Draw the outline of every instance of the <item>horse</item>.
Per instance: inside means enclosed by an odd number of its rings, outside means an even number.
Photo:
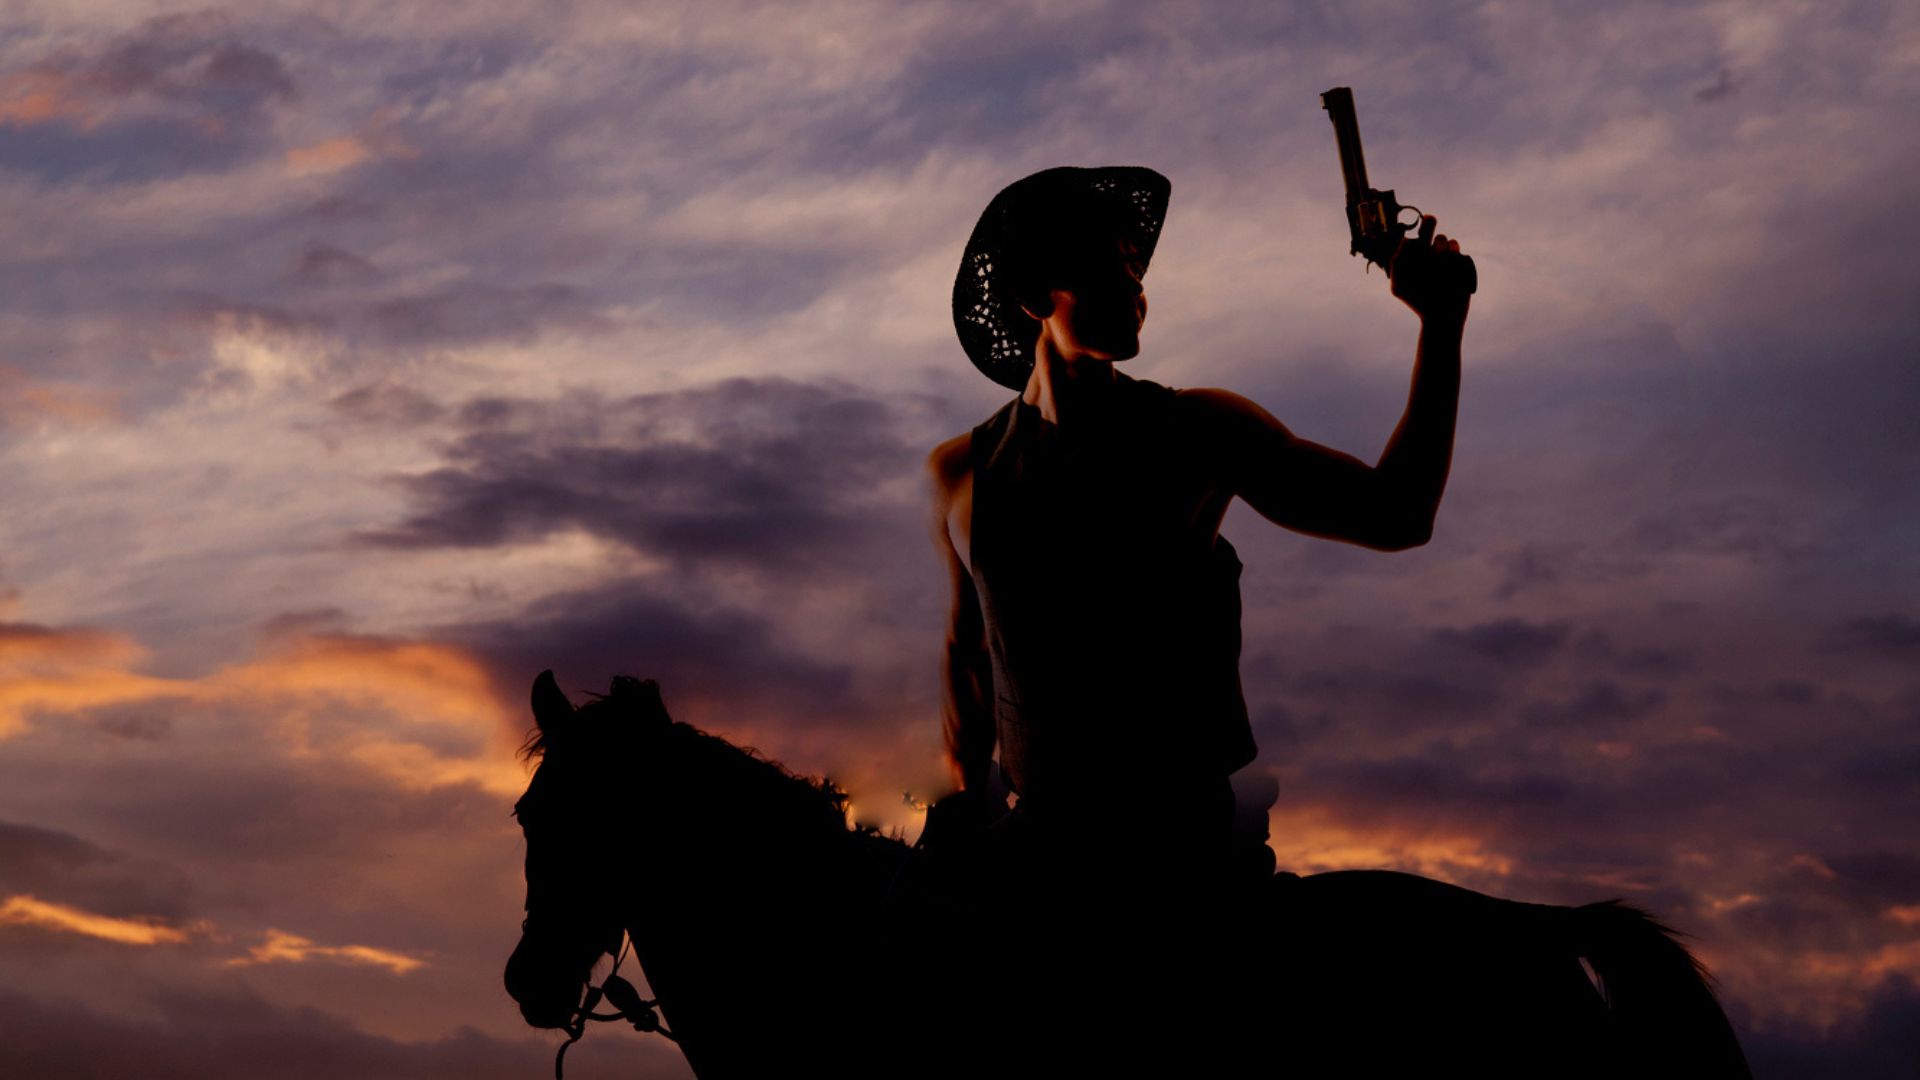
[[[1618,899],[1573,907],[1507,901],[1411,874],[1373,870],[1271,874],[1180,908],[1119,870],[1088,882],[1073,916],[1021,938],[1020,882],[991,911],[949,906],[933,926],[902,926],[889,898],[927,852],[848,821],[843,792],[669,717],[656,682],[617,677],[608,693],[576,709],[546,671],[533,684],[534,731],[522,753],[538,767],[514,811],[526,838],[526,919],[504,979],[528,1024],[581,1036],[589,1019],[622,1018],[671,1036],[701,1079],[780,1076],[800,1067],[845,1075],[1394,1076],[1441,1070],[1484,1076],[1750,1076],[1742,1051],[1702,965],[1667,926]],[[645,1001],[617,974],[588,987],[600,957],[620,954],[627,939],[656,1000]],[[603,996],[617,1012],[594,1013]]]

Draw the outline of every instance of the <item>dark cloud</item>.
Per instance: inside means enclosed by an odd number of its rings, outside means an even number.
[[[526,285],[469,284],[423,294],[395,296],[379,300],[350,315],[382,342],[400,346],[496,341],[530,342],[547,330],[558,328],[593,329],[602,325],[593,305],[573,286],[552,282]]]
[[[346,1076],[428,1080],[456,1077],[522,1080],[551,1070],[552,1048],[533,1038],[507,1042],[467,1028],[432,1042],[404,1043],[363,1032],[335,1017],[314,1009],[285,1010],[244,992],[209,993],[175,990],[143,1002],[158,1019],[141,1023],[102,1013],[79,1002],[40,1000],[13,992],[0,993],[0,1072],[18,1077],[145,1077],[154,1080],[222,1080],[271,1076],[288,1080],[332,1080]],[[642,1076],[683,1075],[663,1053],[633,1055],[649,1066]]]
[[[234,165],[261,151],[270,108],[298,98],[295,82],[279,55],[241,40],[232,22],[221,14],[205,13],[156,18],[91,54],[63,53],[10,76],[16,93],[33,94],[44,104],[32,113],[0,123],[0,170],[16,170],[57,182],[87,176],[125,182]]]
[[[916,477],[930,442],[925,408],[909,400],[872,398],[847,388],[774,379],[733,379],[705,389],[640,397],[604,405],[587,401],[476,400],[461,410],[466,431],[451,448],[447,466],[400,481],[421,508],[399,526],[367,536],[372,543],[397,547],[481,547],[533,540],[563,529],[582,528],[680,566],[734,564],[804,581],[809,574],[871,575],[876,567],[898,565],[904,540],[916,555],[923,549],[899,495],[917,499]]]
[[[1566,779],[1538,771],[1502,772],[1487,770],[1467,756],[1440,752],[1392,759],[1332,761],[1317,766],[1288,791],[1287,797],[1330,798],[1342,805],[1364,807],[1362,813],[1399,821],[1482,819],[1488,814],[1532,813],[1563,807],[1573,799],[1574,786]]]
[[[1823,864],[1834,873],[1833,888],[1857,897],[1876,909],[1888,905],[1905,905],[1920,904],[1920,853],[1894,849],[1879,849],[1825,857]]]
[[[1920,745],[1907,736],[1888,739],[1887,744],[1867,749],[1836,746],[1834,753],[1836,760],[1825,765],[1826,782],[1836,789],[1850,792],[1856,810],[1872,809],[1912,815],[1920,813]]]
[[[317,243],[306,247],[289,273],[289,278],[298,283],[308,285],[324,285],[344,283],[363,283],[379,277],[378,269],[369,260],[337,247]]]
[[[1523,709],[1523,716],[1529,723],[1578,731],[1604,731],[1645,715],[1665,702],[1665,694],[1656,690],[1630,690],[1608,678],[1590,682],[1572,696],[1559,701],[1535,703]]]
[[[778,716],[791,723],[858,721],[851,698],[854,670],[851,663],[823,663],[800,656],[777,642],[770,623],[757,613],[735,610],[699,610],[665,595],[647,582],[610,582],[596,589],[546,597],[510,620],[448,628],[445,633],[483,655],[498,676],[504,700],[524,700],[535,674],[551,667],[569,690],[603,692],[617,674],[658,680],[670,703],[677,691],[712,698],[760,717]]]
[[[195,890],[185,875],[164,863],[114,852],[67,833],[26,824],[0,821],[0,899],[17,894],[29,894],[45,901],[67,904],[104,915],[119,917],[154,916],[177,920],[191,914]]]
[[[157,742],[165,739],[174,731],[171,717],[153,714],[137,707],[133,708],[116,707],[88,711],[87,719],[97,730],[119,739]]]
[[[269,643],[295,640],[317,635],[338,634],[345,631],[348,621],[347,613],[337,606],[279,613],[260,621],[259,630],[260,637]]]
[[[417,107],[425,107],[475,84],[495,79],[506,73],[525,48],[524,43],[501,39],[497,40],[455,40],[436,43],[429,54],[416,60],[398,62],[397,69],[381,78],[382,91],[392,100]]]
[[[1333,728],[1336,722],[1334,715],[1327,711],[1317,711],[1305,716],[1298,710],[1278,703],[1265,703],[1251,708],[1251,721],[1257,743],[1268,750],[1289,749],[1310,743]]]
[[[1570,623],[1533,624],[1521,619],[1503,619],[1459,629],[1447,628],[1436,631],[1433,638],[1441,644],[1455,646],[1505,665],[1519,667],[1537,665],[1559,653],[1569,638]]]
[[[91,81],[110,94],[121,96],[148,94],[156,97],[243,110],[256,108],[269,100],[296,98],[296,86],[277,56],[233,39],[234,28],[226,17],[212,12],[166,16],[153,19],[82,68]]]
[[[1372,717],[1386,724],[1414,726],[1437,723],[1464,716],[1485,716],[1501,701],[1497,690],[1481,683],[1434,674],[1412,673],[1372,666],[1351,667],[1307,672],[1288,681],[1291,692],[1313,699],[1362,703],[1379,711]]]
[[[374,427],[417,427],[431,423],[445,414],[446,410],[438,403],[420,391],[404,385],[390,382],[376,382],[357,387],[333,398],[327,404],[336,415],[353,424]]]
[[[1755,1076],[1803,1078],[1807,1080],[1855,1080],[1859,1078],[1908,1076],[1920,1057],[1920,989],[1910,977],[1892,976],[1879,981],[1863,1013],[1847,1018],[1830,1031],[1808,1025],[1772,1024],[1756,1030],[1749,1024],[1742,1024],[1742,1042]]]
[[[1590,630],[1580,635],[1572,648],[1585,663],[1608,666],[1620,674],[1659,678],[1668,678],[1692,673],[1700,668],[1700,660],[1696,651],[1692,649],[1644,644],[1619,645],[1615,635],[1601,630]]]
[[[1643,517],[1631,524],[1619,541],[1631,549],[1651,555],[1664,556],[1679,553],[1735,555],[1756,560],[1785,561],[1805,553],[1806,545],[1795,541],[1794,519],[1771,501],[1757,498],[1714,497],[1663,509],[1661,514]]]
[[[1713,82],[1694,91],[1694,98],[1699,101],[1709,103],[1719,102],[1729,97],[1738,89],[1729,69],[1721,68],[1717,74]]]
[[[1495,600],[1510,599],[1536,586],[1552,584],[1563,578],[1563,553],[1550,550],[1543,544],[1527,543],[1509,551],[1492,556],[1491,560],[1499,568],[1500,576],[1492,594]]]
[[[1920,621],[1898,613],[1855,616],[1831,628],[1821,645],[1828,651],[1858,653],[1896,658],[1920,657]]]

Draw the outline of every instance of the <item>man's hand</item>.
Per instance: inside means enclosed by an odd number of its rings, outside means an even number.
[[[1435,233],[1436,217],[1423,214],[1416,237],[1403,237],[1387,268],[1392,292],[1425,320],[1442,320],[1453,323],[1463,323],[1467,312],[1473,279],[1471,264],[1461,253],[1458,241]]]
[[[916,846],[937,849],[950,848],[984,838],[988,829],[1007,813],[1006,798],[983,787],[954,792],[942,798],[929,808],[926,821]]]

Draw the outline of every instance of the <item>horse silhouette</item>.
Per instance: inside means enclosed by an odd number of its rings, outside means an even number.
[[[608,694],[575,709],[546,672],[533,686],[537,730],[526,751],[540,763],[515,812],[526,836],[527,921],[506,969],[506,987],[531,1025],[581,1033],[602,993],[587,987],[594,964],[627,937],[677,1044],[702,1080],[831,1071],[840,1076],[1396,1076],[1440,1070],[1483,1076],[1749,1076],[1741,1049],[1701,967],[1667,927],[1618,900],[1571,907],[1511,902],[1401,872],[1278,873],[1185,908],[1119,869],[1088,882],[1069,919],[1025,920],[1021,882],[1006,882],[1001,908],[913,929],[888,918],[888,895],[903,866],[925,856],[898,840],[846,824],[844,794],[668,717],[655,682],[616,678]],[[605,980],[606,999],[643,1028],[659,1019],[618,977]]]

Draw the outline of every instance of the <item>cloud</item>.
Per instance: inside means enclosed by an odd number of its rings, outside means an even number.
[[[10,1076],[70,1075],[79,1059],[102,1076],[149,1076],[161,1080],[240,1080],[265,1073],[288,1080],[317,1080],[345,1075],[390,1077],[394,1080],[434,1080],[450,1076],[503,1080],[538,1074],[551,1067],[552,1047],[532,1038],[498,1039],[466,1027],[433,1041],[409,1043],[365,1032],[322,1010],[279,1007],[253,994],[229,988],[220,992],[178,992],[155,996],[147,1010],[158,1015],[137,1022],[76,1001],[42,1000],[8,991],[0,1015],[0,1065]],[[647,1077],[683,1075],[669,1069],[678,1054],[642,1046],[626,1048],[629,1068],[639,1064]],[[84,1047],[74,1044],[75,1031],[88,1032]]]
[[[303,252],[290,274],[292,279],[303,284],[316,285],[362,282],[377,278],[380,272],[370,261],[351,252],[327,244],[312,244]]]
[[[120,918],[101,915],[66,905],[42,901],[30,895],[20,894],[0,900],[0,924],[23,925],[82,935],[114,943],[143,946],[184,943],[190,939],[190,931],[147,918]]]
[[[26,896],[115,919],[142,919],[177,924],[189,921],[193,913],[194,886],[176,866],[108,850],[72,834],[18,822],[0,821],[0,891],[10,896]]]
[[[1523,714],[1529,723],[1583,730],[1614,726],[1643,716],[1665,702],[1665,695],[1657,690],[1630,691],[1611,679],[1591,681],[1573,696],[1563,701],[1536,703],[1527,707]]]
[[[1484,715],[1500,700],[1497,690],[1481,683],[1461,678],[1399,671],[1366,664],[1337,669],[1308,672],[1291,679],[1289,688],[1300,696],[1321,700],[1357,703],[1369,711],[1395,718],[1393,722],[1413,725],[1443,723],[1449,717]]]
[[[78,80],[52,70],[15,72],[0,79],[0,125],[26,127],[63,120],[87,127],[99,121]]]
[[[266,941],[249,949],[245,956],[229,960],[228,965],[237,966],[282,963],[304,963],[315,960],[331,961],[344,964],[380,967],[396,975],[404,975],[425,966],[426,961],[394,951],[363,945],[321,946],[307,938],[276,929],[269,929]]]
[[[702,610],[685,605],[644,582],[611,582],[595,589],[546,597],[513,619],[445,630],[489,661],[506,693],[522,699],[538,671],[553,666],[570,689],[599,691],[619,674],[659,680],[671,705],[698,700],[696,714],[705,725],[775,724],[781,727],[857,723],[854,671],[849,660],[819,661],[782,645],[770,620],[756,614],[723,608]]]
[[[195,678],[161,679],[137,672],[145,653],[121,637],[93,631],[0,624],[0,737],[22,734],[34,713],[71,713],[111,706],[189,701],[197,705],[274,710],[286,750],[345,758],[413,786],[478,783],[511,792],[525,781],[507,758],[509,728],[488,671],[459,647],[437,642],[323,633],[279,637],[259,656]],[[125,717],[102,717],[108,727]]]
[[[1822,646],[1831,651],[1900,658],[1920,653],[1920,621],[1898,613],[1855,616],[1829,628]]]
[[[1812,1025],[1767,1025],[1743,1032],[1743,1042],[1756,1076],[1792,1076],[1815,1080],[1898,1075],[1920,1056],[1920,989],[1912,977],[1892,977],[1879,982],[1864,1012],[1843,1022],[1824,1028]]]
[[[336,171],[356,165],[368,159],[373,152],[366,142],[354,136],[338,136],[307,146],[290,148],[285,154],[287,174],[295,178]]]
[[[188,691],[175,681],[144,676],[130,669],[144,656],[144,650],[123,636],[100,630],[52,628],[29,624],[0,624],[0,740],[21,730],[33,712],[57,709],[69,710],[178,696]]]
[[[399,526],[367,534],[369,542],[394,547],[508,545],[579,527],[675,565],[726,564],[789,577],[866,574],[896,546],[902,499],[912,497],[923,454],[925,406],[911,400],[878,398],[838,385],[741,378],[690,391],[645,395],[603,405],[585,400],[476,399],[461,412],[463,432],[443,467],[399,481],[420,508]]]
[[[356,425],[377,426],[422,427],[445,415],[445,408],[420,391],[402,384],[381,382],[363,385],[342,393],[328,402],[328,406],[342,419]]]
[[[1538,625],[1519,619],[1504,619],[1458,629],[1444,628],[1435,632],[1436,641],[1456,646],[1508,666],[1533,666],[1545,661],[1561,650],[1569,637],[1569,624],[1565,622]]]
[[[159,17],[92,49],[69,48],[0,78],[0,166],[11,166],[56,181],[91,174],[126,182],[198,169],[225,167],[245,157],[259,141],[272,108],[298,99],[298,89],[280,56],[241,40],[231,20],[213,13]]]

